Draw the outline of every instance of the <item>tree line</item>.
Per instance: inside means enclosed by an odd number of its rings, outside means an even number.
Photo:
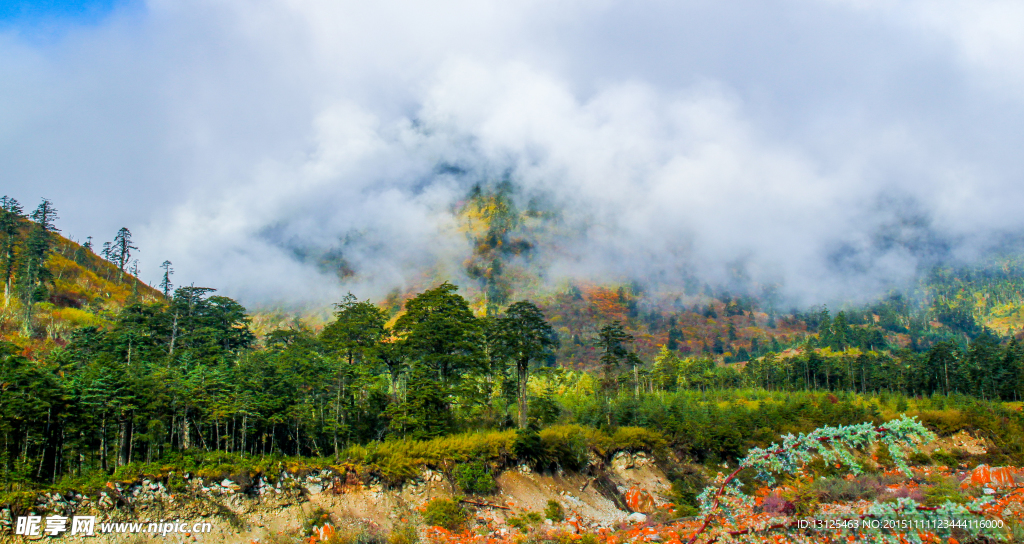
[[[395,319],[377,305],[348,296],[336,306],[335,319],[318,333],[303,328],[272,331],[258,347],[243,306],[229,298],[215,295],[213,289],[192,286],[178,288],[166,303],[132,304],[122,310],[109,328],[87,327],[75,331],[66,346],[54,348],[44,360],[29,360],[10,344],[4,343],[0,352],[0,424],[2,477],[10,481],[51,480],[66,472],[108,471],[131,462],[157,459],[170,452],[195,448],[251,454],[334,455],[350,444],[393,437],[428,438],[468,428],[526,426],[529,409],[526,385],[531,366],[545,365],[558,339],[535,304],[525,301],[512,304],[499,316],[478,319],[453,284],[445,283],[407,300],[404,313]]]

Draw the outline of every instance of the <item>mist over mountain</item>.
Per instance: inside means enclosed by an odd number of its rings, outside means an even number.
[[[104,239],[126,224],[138,237],[143,278],[156,283],[161,261],[172,260],[180,282],[214,286],[249,305],[333,302],[347,290],[368,298],[442,278],[478,285],[475,257],[483,258],[467,204],[475,194],[504,194],[517,219],[503,233],[520,245],[501,261],[538,282],[636,280],[660,288],[681,289],[687,280],[734,288],[775,284],[793,305],[867,298],[909,281],[934,262],[972,261],[1016,239],[1023,230],[1020,143],[1022,107],[1019,29],[1024,13],[1011,2],[888,3],[792,0],[775,5],[642,2],[378,2],[152,2],[122,4],[98,21],[27,28],[11,22],[0,26],[0,177],[5,192],[29,203],[43,195],[56,201],[66,235]]]

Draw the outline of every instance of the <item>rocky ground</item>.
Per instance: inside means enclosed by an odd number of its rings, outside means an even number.
[[[335,523],[368,526],[386,534],[402,523],[413,522],[425,504],[435,498],[462,497],[445,474],[429,469],[399,488],[388,489],[378,480],[326,469],[304,474],[283,472],[272,480],[265,477],[208,480],[185,474],[176,489],[169,489],[164,481],[143,480],[130,483],[109,483],[107,489],[91,496],[74,493],[50,493],[38,495],[33,513],[46,516],[95,516],[97,529],[104,523],[141,523],[145,532],[149,523],[178,522],[188,524],[210,522],[211,532],[172,532],[158,538],[167,543],[213,542],[237,543],[284,542],[301,532],[304,521],[318,508],[328,512]],[[596,531],[627,522],[644,522],[648,513],[668,500],[669,480],[648,454],[620,452],[607,464],[592,468],[590,476],[576,473],[538,473],[524,465],[497,475],[497,491],[485,497],[465,497],[464,505],[472,511],[471,526],[501,535],[509,531],[508,519],[531,512],[542,513],[549,500],[556,500],[566,512],[566,521],[549,523],[571,532]],[[63,542],[123,543],[148,541],[155,536],[148,533],[108,533],[89,538],[67,532],[60,534]],[[12,535],[17,516],[31,513],[8,507],[0,511],[0,544],[33,539]]]

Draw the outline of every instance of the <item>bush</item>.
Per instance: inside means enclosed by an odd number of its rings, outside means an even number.
[[[670,494],[671,500],[675,505],[674,513],[678,516],[693,516],[699,513],[698,495],[709,483],[702,473],[689,467],[669,473],[671,481],[671,490]]]
[[[465,526],[469,514],[455,501],[448,499],[439,499],[428,501],[423,514],[424,522],[430,526],[439,526],[451,531],[461,531]]]
[[[667,443],[663,435],[656,431],[638,427],[618,427],[610,439],[611,445],[609,453],[624,450],[634,452],[643,450],[656,454],[660,454],[665,450]]]
[[[949,501],[958,504],[964,504],[970,499],[960,491],[960,483],[955,477],[933,476],[927,480],[932,485],[924,491],[924,504],[931,507],[935,506],[939,506]]]
[[[909,463],[913,465],[920,466],[924,466],[932,464],[932,458],[925,453],[921,451],[914,451],[908,458]]]
[[[859,500],[874,500],[887,488],[876,476],[865,475],[849,480],[842,478],[821,478],[814,481],[810,486],[810,488],[820,503],[844,502]]]
[[[546,519],[550,519],[554,522],[559,522],[564,520],[564,511],[560,503],[554,500],[549,500],[546,505],[544,514]]]
[[[456,482],[459,488],[468,493],[474,493],[479,494],[490,493],[496,489],[496,484],[494,479],[483,462],[478,461],[459,465],[453,471],[455,476]]]
[[[314,528],[320,527],[331,520],[329,512],[319,507],[317,507],[308,514],[302,525],[302,535],[307,536],[312,534]]]
[[[567,470],[579,470],[587,465],[589,449],[588,443],[594,443],[591,439],[601,435],[597,431],[576,425],[553,426],[538,433],[544,450],[539,463],[544,466],[558,465]]]
[[[403,524],[394,528],[387,538],[387,544],[418,544],[419,540],[419,536],[415,526],[408,524]]]
[[[516,432],[516,436],[513,445],[513,452],[517,460],[535,465],[541,463],[544,457],[544,445],[538,432],[536,427],[532,426],[526,429],[521,429]]]
[[[507,523],[525,533],[530,530],[531,527],[539,523],[542,519],[540,514],[535,512],[526,512],[519,516],[514,516],[507,519]]]
[[[955,448],[948,452],[941,450],[937,450],[933,452],[932,459],[937,463],[948,467],[955,470],[967,456],[965,451]]]
[[[342,453],[342,459],[350,463],[367,466],[380,472],[386,482],[390,485],[398,485],[417,476],[425,465],[441,466],[446,460],[461,463],[473,460],[502,462],[512,456],[516,441],[515,431],[490,431],[488,432],[470,432],[423,441],[411,440],[392,440],[360,446],[354,446]]]
[[[379,532],[365,528],[355,529],[357,530],[345,530],[337,529],[325,542],[325,544],[387,544],[385,539]]]

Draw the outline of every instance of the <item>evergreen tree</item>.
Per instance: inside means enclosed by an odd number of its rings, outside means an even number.
[[[51,279],[51,275],[45,264],[52,248],[52,234],[59,231],[53,223],[57,218],[55,209],[50,201],[43,198],[41,204],[29,215],[33,223],[25,244],[24,256],[20,260],[20,273],[21,297],[25,312],[23,324],[23,330],[26,335],[32,334],[32,316],[34,303],[48,299],[48,291],[45,285]]]
[[[421,293],[406,303],[406,312],[395,322],[394,331],[401,336],[411,355],[419,365],[432,371],[438,380],[446,384],[458,381],[466,373],[483,370],[485,365],[483,333],[481,325],[470,309],[465,299],[456,293],[456,286],[446,282],[436,288]]]
[[[519,427],[523,429],[527,428],[528,402],[527,386],[530,361],[541,361],[552,355],[551,351],[558,343],[557,336],[537,306],[527,301],[521,301],[513,304],[495,321],[493,339],[494,350],[500,358],[511,361],[517,376],[519,415]]]
[[[660,389],[670,391],[675,390],[678,382],[678,377],[681,361],[677,355],[666,346],[664,346],[656,357],[653,369],[654,382]]]
[[[166,260],[160,265],[164,272],[159,286],[162,291],[165,298],[170,298],[170,293],[173,288],[173,285],[170,278],[174,271],[171,265],[173,264],[168,260]]]
[[[600,328],[597,346],[601,349],[602,353],[600,359],[604,376],[603,388],[607,389],[611,388],[615,381],[615,371],[620,364],[631,360],[630,353],[625,346],[634,341],[633,337],[627,333],[619,320]]]
[[[384,311],[369,301],[360,301],[349,292],[340,303],[335,304],[335,320],[326,326],[321,334],[321,340],[328,346],[338,352],[343,354],[349,365],[353,365],[360,359],[364,358],[379,343],[385,332],[384,327],[388,317]]]
[[[12,287],[12,281],[17,264],[18,247],[20,243],[19,230],[19,224],[24,217],[22,209],[17,200],[4,195],[0,201],[0,271],[3,275],[5,298],[5,308],[8,304]]]
[[[668,349],[674,351],[678,349],[678,343],[684,340],[685,336],[681,330],[676,327],[673,319],[668,334],[668,341],[666,345]]]
[[[125,267],[131,260],[132,250],[138,250],[138,248],[132,244],[131,233],[126,227],[122,227],[115,236],[111,251],[112,261],[116,263],[123,274]]]

